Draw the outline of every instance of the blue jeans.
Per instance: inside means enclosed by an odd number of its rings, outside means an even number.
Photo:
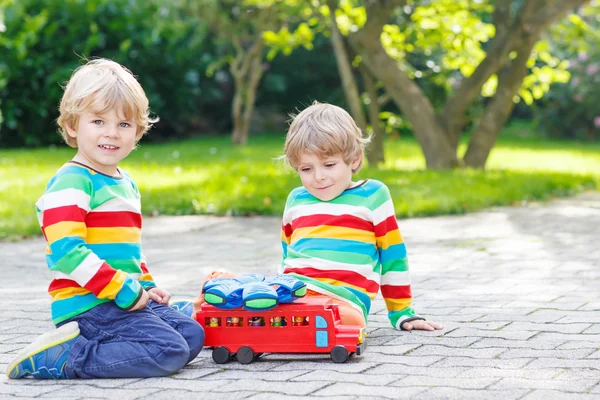
[[[66,374],[68,378],[123,378],[167,376],[177,372],[198,355],[204,343],[204,330],[196,321],[165,305],[150,301],[144,309],[131,312],[124,311],[111,301],[100,305],[63,323],[78,321],[81,334],[71,349],[66,366]]]

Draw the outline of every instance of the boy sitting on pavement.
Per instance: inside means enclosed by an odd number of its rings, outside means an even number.
[[[36,204],[40,224],[47,242],[46,255],[48,266],[54,275],[48,290],[52,298],[51,313],[56,329],[41,336],[23,350],[10,362],[6,372],[11,379],[32,376],[36,378],[121,378],[167,376],[175,373],[197,356],[204,344],[204,330],[199,324],[167,306],[171,294],[157,287],[148,271],[142,251],[141,238],[142,217],[139,191],[130,176],[117,165],[128,155],[155,120],[149,117],[148,100],[142,88],[130,71],[111,60],[96,59],[77,69],[67,84],[60,106],[59,124],[61,133],[68,145],[77,149],[76,155],[51,178],[43,195]]]
[[[340,107],[316,102],[295,117],[287,133],[283,157],[300,176],[303,186],[295,189],[289,194],[284,211],[281,236],[283,249],[283,257],[279,273],[290,275],[307,284],[307,296],[328,296],[338,305],[343,324],[365,326],[371,303],[380,290],[387,306],[390,323],[398,330],[430,330],[443,329],[443,325],[421,318],[411,307],[412,300],[405,243],[399,231],[391,197],[386,185],[376,180],[368,179],[353,183],[352,177],[362,166],[365,146],[368,142],[350,115]],[[204,300],[202,292],[194,301],[193,312],[197,311]],[[204,280],[234,275],[215,271]]]

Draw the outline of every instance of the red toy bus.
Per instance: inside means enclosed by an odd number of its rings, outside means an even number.
[[[338,308],[327,297],[307,297],[292,303],[279,305],[273,309],[266,311],[246,311],[240,308],[225,310],[204,303],[196,315],[196,320],[205,328],[205,346],[213,347],[212,359],[219,364],[227,363],[234,355],[241,364],[248,364],[263,353],[329,353],[333,362],[342,363],[354,354],[361,355],[366,349],[364,328],[354,325],[342,325]]]

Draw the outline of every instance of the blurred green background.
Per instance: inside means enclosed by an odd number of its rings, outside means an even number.
[[[55,125],[62,88],[74,69],[87,58],[106,57],[126,65],[137,76],[149,97],[152,112],[161,119],[123,164],[142,189],[144,214],[281,214],[287,193],[301,182],[276,159],[281,153],[289,116],[316,100],[336,104],[349,110],[363,129],[375,135],[361,176],[380,179],[390,186],[399,217],[467,212],[494,205],[516,205],[600,188],[600,1],[575,0],[451,0],[365,2],[356,0],[325,1],[277,0],[0,0],[0,241],[40,234],[33,205],[56,170],[75,153],[62,142]]]

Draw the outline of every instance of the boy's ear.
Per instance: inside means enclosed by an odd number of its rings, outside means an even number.
[[[350,166],[351,166],[352,171],[356,171],[361,165],[363,160],[364,154],[362,148],[355,160],[351,162]]]
[[[66,124],[65,127],[68,135],[72,138],[76,138],[77,136],[77,132],[76,128],[72,128],[74,127],[70,124]]]

